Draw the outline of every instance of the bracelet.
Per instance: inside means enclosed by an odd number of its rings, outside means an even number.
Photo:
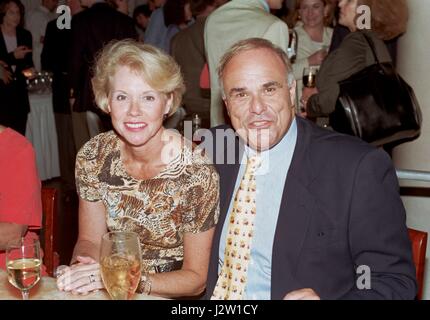
[[[139,290],[142,294],[146,295],[150,295],[152,286],[152,281],[149,276],[148,274],[144,274],[141,276],[141,280],[139,284]]]

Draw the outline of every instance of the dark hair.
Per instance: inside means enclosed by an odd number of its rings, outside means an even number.
[[[359,0],[357,5],[368,5],[371,11],[371,28],[378,36],[381,40],[390,40],[406,32],[407,25],[409,14],[408,8],[406,0]]]
[[[133,18],[135,21],[137,17],[141,14],[145,15],[144,16],[149,18],[152,12],[151,11],[148,4],[144,4],[136,7],[133,12]]]
[[[184,8],[186,4],[190,2],[190,0],[167,0],[164,6],[163,7],[163,11],[165,26],[167,27],[170,25],[181,25],[181,24],[186,22],[185,19],[185,15]]]
[[[20,13],[20,20],[19,27],[24,27],[24,23],[25,9],[24,5],[22,4],[20,0],[1,0],[0,3],[0,24],[4,23],[3,22],[3,20],[6,14],[8,4],[10,3],[14,3],[18,6]]]
[[[190,8],[193,16],[196,16],[202,13],[209,6],[214,6],[215,4],[215,0],[191,0],[190,3]]]

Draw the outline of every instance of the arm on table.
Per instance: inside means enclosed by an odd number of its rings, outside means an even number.
[[[72,265],[63,269],[57,281],[57,285],[60,290],[70,291],[74,294],[86,294],[92,291],[104,288],[100,274],[100,267],[98,262],[100,250],[101,238],[107,231],[105,216],[105,209],[102,201],[92,202],[80,199],[79,206],[79,234],[77,242],[74,249],[73,256],[71,261]],[[90,275],[94,275],[96,282],[90,282]]]
[[[27,225],[16,224],[10,223],[0,222],[0,251],[1,251],[5,250],[8,245],[17,244],[18,244],[20,239],[24,236],[27,230]]]

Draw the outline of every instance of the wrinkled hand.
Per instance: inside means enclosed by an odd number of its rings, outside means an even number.
[[[301,289],[293,291],[287,294],[284,298],[284,300],[320,300],[320,297],[316,294],[314,290],[309,288],[305,288],[307,289]]]
[[[323,49],[320,49],[310,56],[308,58],[308,62],[310,66],[315,65],[321,65],[323,61],[327,55],[327,50]]]
[[[19,60],[20,59],[24,59],[25,55],[30,52],[32,52],[33,51],[26,46],[18,46],[14,51],[14,57]]]
[[[78,263],[68,266],[60,266],[57,270],[57,286],[59,290],[69,292],[76,294],[86,295],[91,292],[104,288],[100,272],[100,264],[91,258],[78,256],[77,259]]]

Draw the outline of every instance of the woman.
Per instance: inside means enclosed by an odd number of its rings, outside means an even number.
[[[179,67],[173,59],[154,47],[127,40],[108,44],[100,55],[96,64],[93,86],[97,104],[104,111],[110,114],[115,131],[100,134],[89,141],[78,153],[76,172],[77,189],[80,197],[79,215],[80,219],[79,235],[72,259],[72,263],[58,279],[58,289],[80,294],[102,288],[98,261],[102,234],[111,231],[125,230],[136,232],[139,236],[142,248],[143,274],[138,292],[166,297],[193,296],[200,294],[205,288],[209,256],[214,228],[218,218],[218,176],[213,166],[208,164],[208,160],[191,149],[181,136],[171,133],[162,126],[163,120],[178,108],[184,89],[183,81]]]
[[[297,32],[298,40],[297,58],[293,65],[293,69],[296,80],[301,81],[304,68],[314,65],[320,65],[323,61],[327,54],[327,50],[330,45],[333,29],[327,26],[330,22],[328,17],[331,16],[329,10],[330,8],[328,0],[300,0],[296,2],[295,17],[295,23],[300,19],[302,23],[296,23],[295,31]],[[301,92],[301,86],[299,86],[299,92]]]
[[[11,74],[12,81],[8,83],[0,81],[0,99],[1,103],[0,110],[0,122],[5,125],[14,129],[25,136],[25,131],[27,119],[27,115],[30,109],[28,94],[26,86],[26,79],[23,73],[24,70],[33,67],[32,54],[31,56],[32,38],[30,32],[22,28],[22,24],[24,13],[24,8],[19,0],[5,0],[0,3],[0,59],[8,66],[7,69]]]
[[[306,111],[302,115],[312,118],[323,117],[327,118],[329,114],[334,111],[339,91],[339,87],[338,82],[347,78],[361,70],[375,63],[375,59],[363,33],[365,32],[372,40],[374,44],[378,58],[382,62],[391,62],[391,58],[383,41],[392,39],[405,32],[408,18],[408,11],[406,0],[341,0],[339,4],[340,10],[339,23],[347,27],[351,31],[342,42],[339,48],[330,53],[324,61],[316,78],[316,89],[304,88],[301,102],[306,107]],[[371,15],[371,30],[359,30],[357,26],[358,17],[357,8],[363,4],[369,7]]]

